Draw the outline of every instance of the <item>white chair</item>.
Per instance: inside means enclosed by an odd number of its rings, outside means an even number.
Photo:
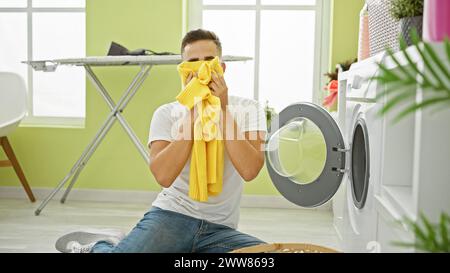
[[[0,72],[0,143],[8,159],[9,160],[0,160],[0,167],[13,167],[31,202],[35,202],[35,198],[9,142],[7,136],[16,129],[21,121],[26,116],[27,94],[26,87],[24,82],[20,75],[8,72]]]

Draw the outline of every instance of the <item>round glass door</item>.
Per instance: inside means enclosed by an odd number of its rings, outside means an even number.
[[[307,118],[295,118],[275,132],[270,138],[268,142],[268,159],[269,163],[280,176],[288,177],[292,181],[299,184],[308,184],[316,181],[322,172],[326,161],[326,145],[324,136],[317,125]]]
[[[272,130],[269,135],[266,150],[267,167],[272,181],[279,192],[288,200],[300,206],[307,207],[315,207],[328,201],[336,192],[339,187],[345,170],[345,147],[342,135],[337,124],[327,111],[318,105],[307,103],[300,103],[287,106],[278,116],[278,120],[274,120],[271,125]]]

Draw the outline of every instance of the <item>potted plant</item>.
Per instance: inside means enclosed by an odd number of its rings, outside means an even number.
[[[323,99],[325,100],[321,104],[330,112],[337,111],[338,78],[338,74],[341,70],[343,72],[349,70],[351,65],[356,62],[357,62],[357,59],[351,59],[353,60],[348,60],[344,62],[340,63],[336,66],[335,71],[324,74],[328,77],[328,82],[324,90],[328,91],[328,95]]]
[[[430,222],[425,215],[421,214],[418,220],[414,221],[406,217],[398,224],[405,224],[412,232],[415,236],[414,242],[394,241],[393,244],[400,247],[414,248],[415,250],[420,251],[434,253],[450,253],[450,216],[443,211],[440,216],[440,222],[435,224]]]
[[[270,131],[271,123],[273,119],[277,114],[274,108],[270,107],[268,101],[266,101],[266,104],[264,108],[266,116],[267,127],[268,131]]]
[[[406,42],[408,46],[412,44],[409,34],[412,28],[415,28],[419,34],[420,37],[422,37],[423,20],[423,14],[424,0],[393,0],[391,3],[390,11],[393,18],[400,22],[400,31],[401,35]]]
[[[377,99],[381,100],[384,96],[390,95],[390,99],[383,106],[380,113],[382,115],[395,109],[403,108],[394,120],[396,122],[413,113],[418,110],[435,106],[437,110],[442,110],[450,107],[450,71],[445,62],[450,62],[450,41],[447,37],[443,43],[448,60],[443,60],[439,59],[438,55],[431,45],[431,43],[425,42],[421,43],[420,38],[416,30],[414,29],[409,33],[412,43],[419,54],[423,58],[425,67],[432,74],[425,74],[420,71],[410,55],[407,51],[407,46],[406,41],[402,38],[399,39],[401,51],[400,52],[407,61],[407,67],[411,67],[417,75],[411,74],[405,68],[398,71],[391,71],[383,64],[377,64],[381,71],[380,75],[372,78],[383,84],[389,86],[384,91],[377,95]],[[410,100],[417,94],[410,91],[411,87],[418,87],[428,94],[427,98],[419,103],[415,100]],[[400,60],[389,47],[387,50],[389,56],[395,63],[400,64]]]

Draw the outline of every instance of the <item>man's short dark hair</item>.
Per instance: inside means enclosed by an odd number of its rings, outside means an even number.
[[[216,45],[220,56],[222,52],[222,48],[221,43],[218,37],[214,32],[202,29],[196,29],[198,30],[193,30],[188,32],[184,37],[182,41],[181,48],[181,54],[185,53],[184,52],[185,47],[189,44],[202,40],[209,40],[213,41]]]

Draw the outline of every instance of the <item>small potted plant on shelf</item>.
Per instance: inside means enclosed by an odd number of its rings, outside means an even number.
[[[390,11],[393,18],[400,22],[400,31],[401,35],[406,42],[409,47],[412,43],[409,34],[412,28],[415,28],[419,34],[420,37],[422,37],[423,20],[423,14],[424,0],[393,0],[391,3]]]
[[[270,107],[268,101],[266,101],[266,104],[264,108],[266,116],[267,127],[268,131],[270,131],[271,123],[273,119],[277,114],[274,108]]]
[[[424,66],[430,73],[423,73],[407,51],[407,45],[405,39],[401,37],[399,40],[401,50],[400,53],[407,62],[407,67],[411,67],[416,74],[411,74],[405,69],[401,69],[397,71],[389,70],[383,63],[377,64],[381,72],[379,76],[372,77],[381,84],[388,86],[384,91],[377,95],[377,99],[381,101],[386,95],[390,98],[383,106],[380,112],[381,116],[395,109],[400,109],[394,120],[394,123],[417,111],[434,106],[438,110],[448,109],[450,106],[450,71],[448,65],[450,62],[450,41],[447,37],[443,43],[447,58],[440,59],[436,50],[432,47],[431,43],[421,41],[416,29],[412,29],[409,36],[414,46],[418,53],[423,59]],[[421,88],[427,95],[423,101],[411,100],[417,94],[411,91],[411,87]],[[389,56],[395,63],[400,64],[399,58],[389,47],[387,50]]]
[[[337,111],[338,86],[338,75],[339,71],[346,71],[350,69],[351,64],[352,64],[357,61],[357,59],[353,59],[338,64],[333,72],[326,73],[325,76],[327,76],[329,80],[327,84],[323,90],[328,91],[328,95],[325,98],[322,104],[329,112]]]

